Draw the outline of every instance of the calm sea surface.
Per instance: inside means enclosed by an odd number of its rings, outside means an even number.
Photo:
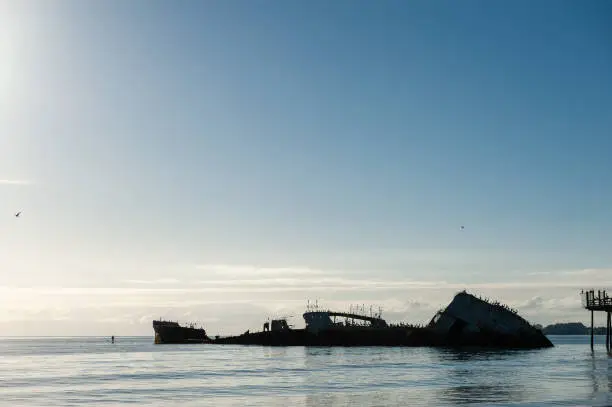
[[[601,406],[612,405],[612,359],[606,354],[602,336],[598,337],[595,352],[591,353],[587,337],[551,336],[556,348],[536,351],[458,351],[423,348],[324,348],[197,345],[153,345],[153,337],[119,337],[114,345],[106,338],[0,338],[0,406],[114,405],[129,404],[167,406],[351,406],[464,405]]]

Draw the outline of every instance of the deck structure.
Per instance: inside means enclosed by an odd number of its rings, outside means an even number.
[[[591,312],[591,335],[590,339],[591,349],[593,349],[594,341],[593,335],[594,321],[594,312],[597,311],[606,313],[606,348],[608,352],[612,352],[612,297],[609,296],[605,290],[583,290],[581,291],[583,307]]]

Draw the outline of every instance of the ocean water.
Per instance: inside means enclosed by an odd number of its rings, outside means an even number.
[[[551,336],[556,348],[530,351],[464,351],[423,348],[325,348],[195,345],[153,345],[153,337],[118,337],[113,345],[108,338],[89,337],[69,338],[0,338],[0,406],[152,405],[157,406],[397,406],[417,405],[440,406],[463,405],[550,406],[612,406],[612,358],[606,354],[603,337],[597,337],[595,352],[590,351],[589,338],[585,336]]]

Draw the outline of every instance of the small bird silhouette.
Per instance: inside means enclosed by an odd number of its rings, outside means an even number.
[[[463,230],[464,230],[464,226],[461,226],[460,229]]]
[[[20,211],[16,213],[15,216],[16,218],[17,216],[17,218],[21,216],[19,215],[23,212]]]

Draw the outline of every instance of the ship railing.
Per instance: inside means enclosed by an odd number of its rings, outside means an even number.
[[[492,307],[503,312],[508,312],[512,314],[516,317],[520,319],[523,324],[531,326],[532,325],[519,314],[517,309],[515,309],[505,304],[498,301],[487,298],[482,298],[484,297],[473,295],[477,298]],[[467,293],[465,290],[461,293]]]
[[[186,321],[167,319],[159,318],[155,321],[164,322],[175,323],[180,325],[182,327],[189,327],[197,329],[204,329],[204,324],[199,322]]]
[[[397,323],[393,323],[389,324],[389,327],[394,328],[405,328],[418,329],[423,328],[427,325],[421,324],[416,324],[401,322]]]
[[[382,319],[382,308],[370,306],[369,313],[368,315],[368,308],[364,305],[350,305],[348,312],[339,312],[342,313],[350,314],[364,318],[373,318]],[[335,313],[339,311],[334,311],[328,308],[324,308],[319,306],[317,302],[312,303],[308,302],[306,309],[307,312]],[[377,310],[374,308],[378,308]]]

